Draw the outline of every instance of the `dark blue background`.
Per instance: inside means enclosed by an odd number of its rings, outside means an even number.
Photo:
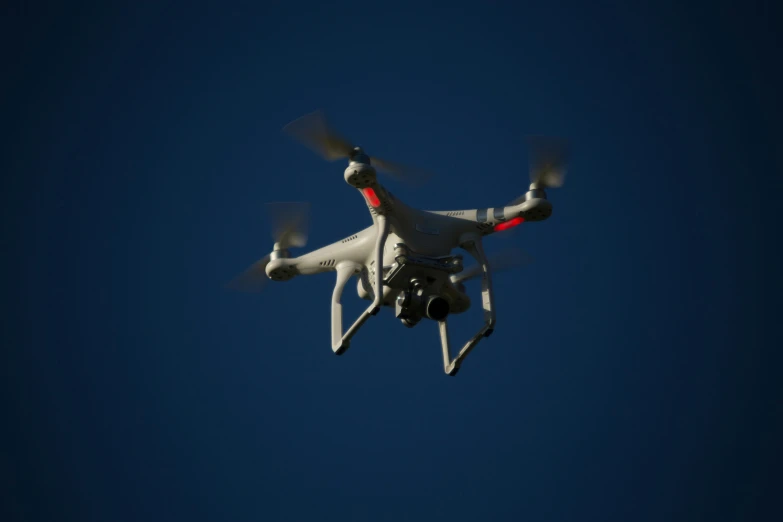
[[[779,300],[780,280],[775,273],[780,182],[779,34],[773,2],[710,3],[698,8],[628,6],[625,2],[463,3],[198,2],[109,5],[3,5],[1,106],[6,135],[2,153],[3,253],[3,397],[6,409],[0,460],[3,520],[135,521],[140,520],[773,520],[780,514],[780,330],[773,307]],[[269,285],[261,296],[228,293],[220,286],[272,247],[262,202],[309,199],[314,213],[309,246],[319,247],[370,225],[361,196],[342,181],[343,163],[326,163],[279,132],[285,123],[317,108],[372,153],[434,170],[438,177],[422,190],[388,183],[397,196],[424,209],[453,209],[498,206],[527,190],[525,134],[553,134],[570,138],[575,153],[565,188],[549,192],[556,209],[551,219],[487,241],[488,251],[523,245],[536,263],[496,277],[498,330],[475,350],[456,379],[443,375],[436,327],[428,323],[407,331],[387,310],[364,327],[344,357],[334,357],[328,340],[332,274]],[[454,329],[459,343],[480,326],[480,313],[473,309]],[[365,307],[351,290],[349,316]]]

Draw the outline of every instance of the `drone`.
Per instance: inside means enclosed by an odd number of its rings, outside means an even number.
[[[562,187],[566,168],[567,148],[561,140],[549,138],[530,138],[530,184],[527,192],[503,206],[462,210],[429,211],[410,207],[384,187],[378,179],[379,171],[403,181],[422,181],[427,173],[371,156],[330,128],[323,112],[319,110],[288,123],[282,130],[327,160],[348,159],[344,181],[360,193],[372,217],[372,225],[334,243],[298,256],[292,256],[291,249],[303,247],[307,244],[309,204],[296,202],[268,204],[274,242],[271,252],[253,264],[226,286],[240,291],[260,291],[268,280],[283,282],[302,275],[336,272],[336,281],[331,300],[331,344],[334,354],[343,355],[360,328],[384,307],[392,309],[404,326],[412,328],[424,320],[438,324],[445,374],[455,377],[470,352],[496,329],[496,316],[492,286],[491,265],[511,266],[515,263],[501,258],[490,263],[482,244],[484,238],[525,223],[543,221],[552,215],[552,206],[544,189]],[[447,320],[468,310],[472,304],[464,283],[479,276],[481,280],[481,300],[484,324],[462,347],[453,359]],[[358,297],[371,302],[348,329],[344,330],[341,299],[347,283],[356,276]],[[477,264],[465,270],[462,255],[452,252],[460,248],[473,257]]]

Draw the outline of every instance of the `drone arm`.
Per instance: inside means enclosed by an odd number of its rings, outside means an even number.
[[[383,296],[383,252],[385,243],[388,236],[388,223],[385,216],[378,216],[377,226],[378,232],[374,249],[375,265],[375,285],[373,302],[343,335],[342,326],[342,306],[340,302],[342,292],[348,280],[361,269],[360,265],[353,263],[342,263],[337,266],[337,280],[332,300],[332,350],[340,356],[350,346],[350,340],[364,323],[373,315],[377,314],[380,309]]]
[[[532,190],[503,207],[473,209],[469,210],[427,211],[431,214],[436,214],[447,217],[455,226],[471,232],[478,227],[482,236],[504,231],[524,223],[542,221],[550,217],[552,213],[552,205],[547,199],[542,189]]]
[[[446,320],[439,322],[439,329],[443,354],[444,370],[448,375],[455,376],[463,361],[467,356],[484,337],[488,337],[493,331],[495,326],[495,316],[489,265],[480,240],[470,240],[461,246],[468,252],[480,263],[483,272],[482,285],[482,300],[485,324],[462,348],[455,358],[451,359],[447,324]]]

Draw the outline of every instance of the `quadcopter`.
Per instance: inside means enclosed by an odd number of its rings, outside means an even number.
[[[229,284],[229,288],[246,291],[259,291],[267,280],[282,282],[301,275],[336,272],[336,282],[331,301],[331,343],[334,354],[343,355],[360,328],[383,307],[394,309],[395,317],[411,329],[425,319],[438,324],[445,374],[452,376],[457,374],[466,357],[482,339],[491,335],[496,325],[491,273],[491,264],[482,246],[483,238],[525,223],[543,221],[551,216],[552,206],[544,189],[562,186],[566,168],[566,148],[558,139],[530,138],[530,185],[526,193],[501,207],[460,210],[430,211],[411,208],[379,183],[377,172],[382,171],[404,181],[422,181],[424,172],[373,157],[341,136],[329,126],[323,113],[317,110],[286,125],[283,130],[327,160],[349,159],[344,174],[345,182],[360,192],[372,219],[372,225],[337,242],[298,256],[291,256],[290,249],[306,246],[308,205],[304,203],[280,203],[267,205],[272,222],[274,244],[270,253],[252,265]],[[464,283],[480,276],[484,325],[463,346],[453,359],[447,324],[449,316],[465,313],[471,305]],[[348,329],[344,331],[341,298],[347,283],[356,276],[358,297],[371,302]],[[460,248],[472,256],[478,264],[465,270],[462,255],[451,253]]]

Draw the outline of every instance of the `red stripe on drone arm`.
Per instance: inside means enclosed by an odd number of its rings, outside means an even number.
[[[524,218],[520,216],[507,221],[499,223],[494,227],[494,231],[502,231],[516,226],[524,222]]]
[[[372,207],[376,208],[380,207],[381,203],[373,188],[367,187],[363,189],[362,188],[362,192],[368,202]]]

